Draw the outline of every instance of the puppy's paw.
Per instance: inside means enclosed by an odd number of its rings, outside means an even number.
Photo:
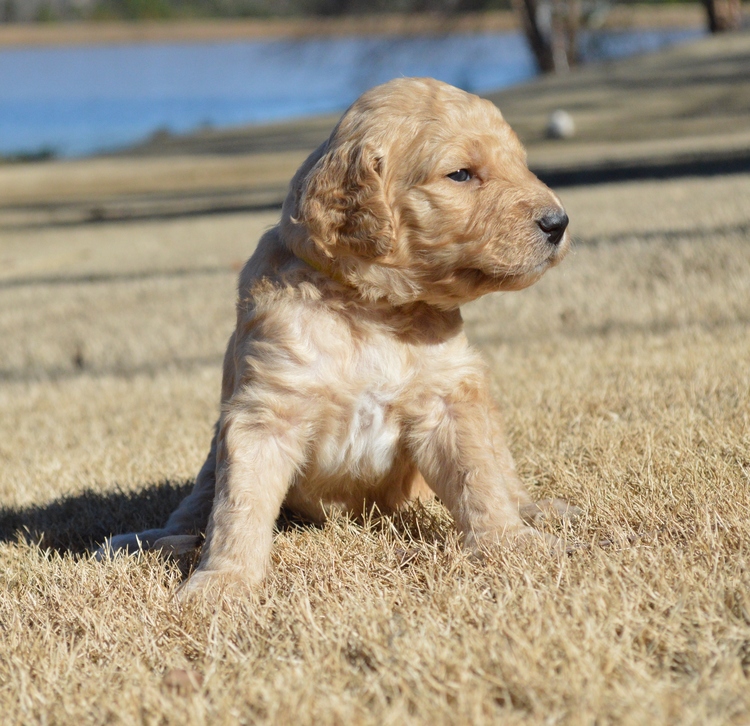
[[[523,506],[518,510],[524,522],[533,527],[540,527],[547,520],[558,517],[570,522],[577,520],[583,514],[583,510],[561,498],[548,498]]]
[[[538,530],[532,527],[525,526],[515,529],[507,530],[484,536],[479,541],[467,542],[466,547],[473,554],[481,558],[488,551],[494,548],[510,551],[537,550],[546,552],[550,554],[563,554],[566,550],[565,543],[553,535]]]
[[[557,555],[562,554],[566,552],[566,546],[564,541],[557,537],[549,533],[540,531],[532,527],[527,527],[520,531],[512,542],[512,546],[516,548],[525,548],[532,547],[537,549],[540,548],[547,553]]]
[[[162,537],[155,541],[152,548],[161,552],[161,554],[167,557],[178,557],[193,552],[198,549],[200,542],[200,537],[196,535],[169,535],[171,536]]]
[[[571,542],[567,540],[537,529],[529,527],[530,533],[524,535],[527,539],[527,543],[534,543],[536,547],[540,544],[546,547],[549,554],[558,555],[568,554],[569,555],[581,549],[582,545]],[[576,507],[572,507],[568,506],[578,512],[570,518],[580,516],[582,511]],[[567,515],[555,509],[555,515],[567,518]],[[564,500],[553,500],[555,501],[567,504]]]
[[[253,582],[244,578],[238,573],[232,571],[212,570],[204,570],[198,569],[181,585],[177,592],[178,599],[183,603],[196,598],[214,597],[222,594],[235,595],[247,594],[252,588]]]
[[[94,557],[99,561],[112,558],[118,554],[129,555],[148,550],[153,548],[155,542],[173,533],[167,531],[162,529],[155,529],[146,531],[139,533],[130,533],[113,536],[107,539],[94,553]]]

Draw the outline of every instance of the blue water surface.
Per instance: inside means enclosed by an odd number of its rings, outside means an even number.
[[[367,88],[399,76],[432,76],[478,94],[520,83],[536,75],[533,60],[521,33],[488,33],[419,37],[355,37],[201,43],[11,49],[0,51],[0,154],[33,153],[45,149],[62,156],[76,156],[123,147],[139,141],[160,129],[180,134],[204,126],[223,127],[285,119],[342,110]],[[656,49],[702,35],[698,30],[658,30],[589,35],[583,38],[583,54],[589,59],[608,59]]]

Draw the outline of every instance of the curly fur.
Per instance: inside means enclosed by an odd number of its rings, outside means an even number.
[[[310,156],[293,178],[279,225],[265,234],[240,276],[236,326],[225,355],[221,413],[209,454],[192,491],[162,529],[111,538],[100,553],[157,546],[190,547],[190,535],[208,528],[200,565],[185,587],[194,592],[213,582],[259,582],[268,564],[274,523],[283,504],[317,521],[335,506],[359,514],[372,505],[389,512],[416,497],[437,494],[450,510],[468,548],[529,537],[545,541],[531,525],[540,513],[518,478],[489,389],[488,369],[464,336],[459,306],[490,291],[523,289],[560,261],[569,247],[567,232],[552,242],[539,221],[563,211],[559,199],[527,169],[524,149],[493,104],[431,79],[399,79],[370,90],[346,112],[328,140]],[[471,172],[468,181],[455,181],[450,175],[460,168]],[[542,508],[565,508],[555,499]]]

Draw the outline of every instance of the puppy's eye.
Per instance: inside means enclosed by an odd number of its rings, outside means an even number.
[[[468,181],[473,177],[470,171],[466,169],[461,169],[447,175],[447,177],[457,182],[464,182]]]

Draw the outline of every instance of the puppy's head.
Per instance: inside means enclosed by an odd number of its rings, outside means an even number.
[[[305,162],[293,180],[281,220],[284,237],[294,253],[317,269],[358,290],[368,300],[386,299],[394,305],[420,301],[450,309],[490,291],[520,289],[534,283],[547,269],[560,261],[568,249],[567,217],[557,196],[528,170],[524,148],[492,103],[432,79],[397,79],[368,91],[346,112],[328,140]]]

